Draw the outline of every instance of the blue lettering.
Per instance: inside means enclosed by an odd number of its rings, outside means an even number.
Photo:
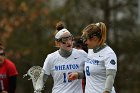
[[[88,63],[96,65],[99,65],[99,61],[97,60],[89,60],[85,62]]]
[[[79,69],[79,65],[77,64],[70,64],[68,65],[61,65],[55,66],[55,69],[56,71],[61,70],[66,70],[75,69]]]
[[[71,65],[72,64],[68,65],[70,68],[71,69],[72,68]]]
[[[58,70],[58,66],[55,66],[55,70],[57,71]]]
[[[66,67],[69,71],[70,67],[67,65],[66,66]]]
[[[65,70],[65,65],[62,65],[62,70]]]

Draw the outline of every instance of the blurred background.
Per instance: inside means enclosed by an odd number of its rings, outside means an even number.
[[[45,59],[48,54],[56,50],[54,43],[54,38],[55,26],[57,22],[61,20],[65,23],[66,27],[74,36],[81,35],[82,29],[91,23],[94,23],[102,21],[106,23],[108,29],[107,40],[108,45],[110,45],[116,53],[118,58],[118,71],[115,82],[115,86],[117,93],[140,93],[140,34],[140,0],[0,0],[0,40],[4,43],[6,50],[8,58],[14,62],[17,68],[19,73],[17,85],[17,93],[33,93],[32,81],[26,80],[30,77],[23,78],[23,76],[27,71],[30,67],[38,65],[42,66]],[[50,77],[47,81],[45,89],[42,93],[51,93],[51,90],[53,82]]]

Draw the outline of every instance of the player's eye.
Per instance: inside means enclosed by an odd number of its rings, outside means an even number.
[[[59,41],[65,44],[68,40],[71,40],[72,42],[73,38],[72,36],[67,36],[69,37],[62,37]]]

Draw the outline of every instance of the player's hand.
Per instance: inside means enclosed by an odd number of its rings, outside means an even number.
[[[73,72],[69,74],[68,75],[68,80],[74,80],[78,79],[78,72]]]
[[[9,93],[7,91],[3,91],[0,93]]]

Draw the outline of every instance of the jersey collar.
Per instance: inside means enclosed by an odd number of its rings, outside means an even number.
[[[96,47],[97,48],[93,49],[93,52],[96,53],[98,52],[107,46],[105,43],[104,45]]]

